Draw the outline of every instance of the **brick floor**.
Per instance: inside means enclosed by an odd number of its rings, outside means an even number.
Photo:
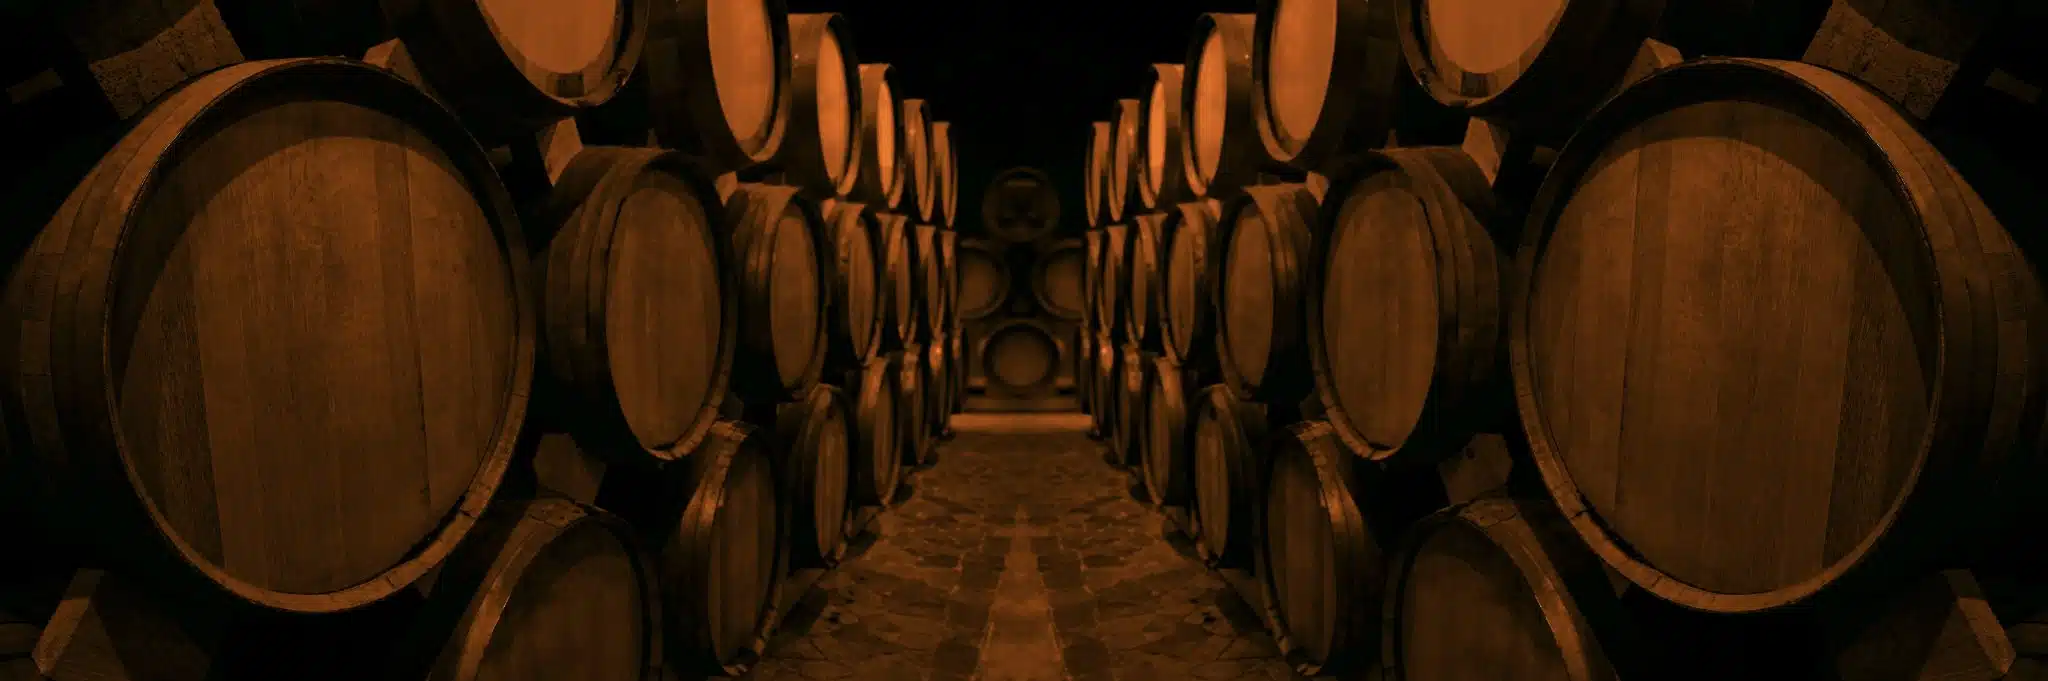
[[[988,427],[962,421],[958,437],[943,446],[938,466],[917,475],[914,497],[880,517],[881,538],[819,585],[749,678],[764,681],[808,680],[941,681],[1072,681],[1296,680],[1247,608],[1228,587],[1164,540],[1163,518],[1130,499],[1127,476],[1104,463],[1098,445],[1082,436],[1077,420],[1039,419],[982,419]]]

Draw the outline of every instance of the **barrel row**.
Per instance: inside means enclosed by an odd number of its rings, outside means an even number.
[[[54,611],[35,659],[39,673],[65,679],[97,664],[90,620],[147,600],[158,616],[228,613],[235,642],[118,656],[136,672],[243,665],[236,651],[276,649],[270,664],[303,676],[314,639],[251,645],[275,621],[337,623],[374,610],[397,624],[354,627],[349,674],[458,679],[528,674],[617,679],[744,674],[799,592],[836,563],[874,508],[892,503],[912,465],[927,463],[961,392],[954,232],[957,160],[949,124],[893,89],[889,64],[860,64],[843,16],[785,13],[780,2],[496,2],[254,3],[202,1],[178,10],[33,2],[6,12],[43,33],[25,49],[48,68],[0,108],[9,121],[49,119],[46,172],[4,179],[6,221],[17,225],[0,305],[9,369],[0,372],[0,507],[10,519],[5,539],[38,561],[106,566],[77,573],[66,593],[87,606]],[[118,647],[156,638],[106,625]],[[289,39],[333,28],[332,41]]]
[[[1386,3],[1265,2],[1256,15],[1209,15],[1199,21],[1185,65],[1154,65],[1144,88],[1092,127],[1085,167],[1085,407],[1115,460],[1254,604],[1298,672],[1343,677],[1372,670],[1404,679],[1495,678],[1501,671],[1589,679],[1747,675],[1876,679],[1907,665],[1977,665],[1973,678],[2027,678],[2042,668],[2023,637],[1985,620],[1966,643],[1895,629],[1976,607],[1976,577],[2039,573],[2043,509],[2019,491],[2048,480],[2042,437],[2038,243],[2011,221],[2028,215],[2026,182],[1957,128],[1971,110],[1938,63],[1982,58],[1985,17],[1899,6],[1882,17],[1840,1],[1797,24],[1767,8],[1715,9],[1696,3],[1514,3],[1478,12],[1445,0]],[[1912,14],[1956,31],[1917,75],[1885,36]],[[1719,21],[1721,56],[1686,59],[1673,45],[1707,40],[1675,17]],[[1746,20],[1805,35],[1790,53],[1761,50],[1768,37]],[[1899,635],[1941,652],[1904,661]]]

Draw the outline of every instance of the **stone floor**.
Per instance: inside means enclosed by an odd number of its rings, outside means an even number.
[[[758,680],[999,681],[1296,680],[1248,608],[1225,584],[1167,542],[1161,516],[1130,499],[1127,476],[1107,465],[1077,416],[958,419],[955,439],[943,445],[938,465],[917,475],[913,497],[880,517],[880,538],[820,584],[793,616],[763,662],[746,678]]]

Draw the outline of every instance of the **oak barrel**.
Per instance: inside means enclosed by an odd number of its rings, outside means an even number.
[[[984,226],[989,236],[999,241],[1012,244],[1033,242],[1055,231],[1059,225],[1060,210],[1059,195],[1051,179],[1038,169],[1027,167],[1014,167],[999,173],[984,191],[982,206]],[[1096,200],[1091,193],[1089,210],[1093,213]]]
[[[498,487],[526,412],[536,338],[526,245],[509,198],[483,152],[456,119],[418,89],[380,69],[351,61],[321,58],[246,62],[201,75],[159,100],[78,185],[9,275],[1,318],[16,329],[0,338],[13,370],[0,373],[0,403],[14,446],[14,471],[50,496],[33,500],[61,536],[77,538],[141,575],[228,594],[261,606],[296,612],[335,612],[369,604],[413,583],[461,541]],[[311,266],[322,276],[294,276]]]
[[[1095,322],[1100,336],[1119,342],[1126,338],[1122,319],[1125,314],[1128,281],[1125,266],[1130,227],[1122,225],[1112,225],[1101,230],[1103,245],[1097,270],[1095,308]]]
[[[1074,366],[1074,382],[1077,400],[1082,413],[1089,416],[1089,433],[1091,437],[1100,437],[1105,433],[1098,428],[1095,417],[1094,371],[1095,355],[1095,338],[1093,334],[1083,331],[1075,335]]]
[[[670,522],[656,533],[663,538],[659,569],[671,668],[740,677],[757,661],[777,622],[782,578],[789,558],[784,548],[789,520],[778,507],[778,489],[768,433],[740,421],[720,421],[693,463],[675,500],[688,499],[679,512],[663,515]]]
[[[930,451],[930,425],[925,402],[930,399],[931,391],[924,368],[925,354],[923,345],[913,343],[905,346],[896,356],[895,368],[897,373],[898,400],[897,413],[899,454],[904,465],[916,466],[926,464]]]
[[[1544,182],[1521,246],[1527,291],[1510,326],[1511,359],[1521,416],[1541,475],[1580,535],[1609,564],[1649,592],[1696,610],[1753,611],[1798,602],[1834,585],[1915,575],[1929,560],[1983,546],[2040,470],[2043,350],[2040,284],[1988,209],[1905,117],[1872,90],[1827,69],[1791,62],[1708,59],[1660,72],[1609,101],[1574,135]],[[1781,531],[1754,531],[1760,517]]]
[[[815,204],[799,197],[794,187],[749,183],[739,185],[726,204],[726,229],[733,257],[739,264],[740,344],[735,355],[734,390],[749,402],[785,402],[801,399],[821,378],[829,325],[827,314],[830,296],[827,265],[830,249]]]
[[[790,14],[787,28],[791,45],[790,103],[784,139],[772,162],[782,173],[784,181],[800,188],[808,196],[821,200],[851,194],[859,172],[861,121],[859,64],[848,20],[838,13]]]
[[[1193,395],[1182,368],[1161,355],[1152,359],[1149,369],[1148,392],[1145,397],[1146,417],[1142,480],[1150,497],[1158,503],[1186,507],[1192,495],[1191,449],[1193,432],[1189,401]]]
[[[1135,217],[1130,228],[1124,270],[1128,278],[1123,322],[1125,338],[1147,351],[1157,351],[1161,344],[1160,328],[1162,283],[1161,270],[1164,238],[1163,231],[1168,215],[1161,213],[1145,213]]]
[[[892,501],[900,478],[901,459],[898,455],[898,429],[897,412],[899,398],[895,365],[887,354],[874,357],[856,374],[849,377],[849,392],[857,397],[851,403],[853,444],[850,450],[852,477],[850,496],[854,503],[869,506],[886,506]]]
[[[905,216],[881,212],[877,217],[877,252],[880,265],[884,348],[897,349],[917,338],[920,319],[916,263],[911,241],[914,232]]]
[[[1188,195],[1188,182],[1183,160],[1184,117],[1181,110],[1182,100],[1183,67],[1178,64],[1152,64],[1150,76],[1151,81],[1142,104],[1143,115],[1139,193],[1140,205],[1146,210],[1165,210]]]
[[[430,618],[457,623],[424,678],[436,681],[543,678],[561,669],[576,669],[578,678],[608,681],[644,681],[655,678],[661,666],[664,636],[662,605],[655,565],[627,522],[597,509],[564,499],[546,498],[495,506],[481,522],[476,541],[465,542],[439,572],[425,610]]]
[[[864,203],[834,202],[827,209],[824,224],[826,240],[834,246],[835,257],[828,259],[828,284],[831,290],[827,356],[828,370],[861,367],[876,355],[881,344],[885,302],[875,234],[879,226],[874,214]]]
[[[993,245],[983,240],[971,239],[961,242],[957,252],[959,285],[961,294],[956,304],[960,316],[967,319],[983,319],[998,312],[1007,302],[1011,280],[1008,261],[1003,252]]]
[[[926,345],[926,357],[925,368],[927,384],[931,392],[926,402],[928,428],[936,435],[947,433],[954,404],[954,382],[951,372],[954,364],[949,355],[953,344],[948,336],[941,335]]]
[[[1112,445],[1118,460],[1127,467],[1142,468],[1146,460],[1145,447],[1149,439],[1146,428],[1149,424],[1150,414],[1147,405],[1150,390],[1149,377],[1153,355],[1127,343],[1122,346],[1117,364],[1118,374],[1113,390],[1117,391],[1116,402],[1116,425]]]
[[[1117,428],[1118,388],[1121,384],[1122,376],[1118,366],[1121,354],[1113,341],[1098,334],[1091,339],[1094,354],[1090,369],[1095,373],[1090,378],[1093,394],[1091,415],[1098,433],[1111,441],[1111,454],[1115,456],[1114,439]]]
[[[1564,520],[1544,502],[1488,497],[1439,512],[1415,524],[1390,564],[1382,624],[1384,665],[1399,681],[1461,681],[1498,678],[1499,670],[1514,669],[1524,676],[1582,681],[1614,681],[1635,676],[1616,673],[1629,668],[1629,627],[1621,623],[1620,606],[1600,562],[1573,538]],[[1657,671],[1643,669],[1636,672],[1661,677]]]
[[[1291,425],[1273,439],[1258,549],[1259,575],[1269,624],[1288,662],[1303,676],[1343,675],[1373,660],[1379,629],[1386,566],[1380,539],[1360,506],[1368,490],[1352,467],[1354,461],[1325,421],[1307,421]]]
[[[1288,183],[1249,187],[1242,196],[1225,205],[1218,222],[1222,256],[1214,295],[1219,361],[1224,379],[1241,398],[1270,403],[1293,402],[1314,391],[1304,344],[1312,238],[1318,207],[1316,198],[1305,185]]]
[[[1081,331],[1085,336],[1097,333],[1100,329],[1095,310],[1098,291],[1099,266],[1103,247],[1103,234],[1101,230],[1090,229],[1084,232],[1082,238],[1084,246],[1082,273],[1082,300]]]
[[[718,415],[731,372],[738,305],[732,298],[735,266],[728,261],[719,226],[723,214],[710,181],[678,154],[651,149],[588,147],[569,160],[547,199],[545,228],[554,230],[539,246],[545,272],[540,310],[550,377],[572,396],[570,429],[589,451],[621,461],[665,462],[684,457],[696,448]]]
[[[927,223],[933,221],[937,205],[937,183],[933,174],[931,128],[925,99],[903,99],[900,104],[899,124],[903,129],[902,163],[906,165],[907,186],[905,196],[906,204],[899,208],[919,221]]]
[[[1392,2],[1401,52],[1415,81],[1436,101],[1467,113],[1499,121],[1542,138],[1561,140],[1621,82],[1643,41],[1649,37],[1664,9],[1664,0],[1397,0]]]
[[[947,303],[944,315],[946,331],[950,334],[957,334],[962,328],[959,302],[961,293],[961,283],[958,265],[959,232],[949,229],[943,229],[936,234],[939,246],[942,282],[946,292],[945,298]]]
[[[417,69],[439,97],[455,109],[469,127],[487,139],[497,140],[537,130],[553,121],[611,100],[637,68],[659,5],[638,0],[568,0],[540,3],[493,0],[380,0],[389,29],[403,41]]]
[[[1160,325],[1163,354],[1186,368],[1207,373],[1217,360],[1215,344],[1214,289],[1223,260],[1223,240],[1219,238],[1218,219],[1219,207],[1214,201],[1198,201],[1179,204],[1169,213],[1166,227],[1167,249],[1162,264]]]
[[[950,121],[932,121],[931,126],[931,151],[933,158],[933,171],[937,205],[931,220],[940,226],[950,229],[955,227],[958,199],[958,163],[957,150],[952,139]]]
[[[1258,179],[1257,175],[1270,160],[1259,139],[1252,106],[1254,84],[1251,70],[1254,18],[1252,14],[1203,13],[1197,20],[1185,65],[1188,76],[1182,87],[1183,155],[1189,189],[1194,195],[1225,199]]]
[[[1144,146],[1142,125],[1145,119],[1142,103],[1135,99],[1118,99],[1113,114],[1114,131],[1109,165],[1104,171],[1106,182],[1103,198],[1106,202],[1108,220],[1112,222],[1123,221],[1137,210],[1141,169]]]
[[[914,226],[913,238],[918,280],[916,286],[921,305],[923,329],[919,338],[935,338],[946,331],[948,320],[945,312],[951,303],[947,298],[950,291],[944,280],[944,269],[940,258],[938,228],[927,223]]]
[[[962,413],[965,408],[968,385],[967,357],[964,336],[958,329],[949,334],[949,359],[951,363],[950,373],[953,384],[953,396],[952,413]]]
[[[1106,177],[1114,144],[1114,123],[1107,121],[1091,122],[1088,155],[1085,160],[1083,177],[1085,212],[1088,226],[1099,227],[1110,222],[1107,216],[1107,200],[1104,195],[1108,182]]]
[[[1085,298],[1082,290],[1085,247],[1078,239],[1064,239],[1045,243],[1038,249],[1033,265],[1032,280],[1034,296],[1039,306],[1051,315],[1063,320],[1077,320],[1081,318]]]
[[[1018,318],[1008,320],[989,330],[982,340],[976,356],[982,357],[982,370],[987,379],[987,390],[992,394],[1010,397],[1042,397],[1048,395],[1055,385],[1059,365],[1065,354],[1063,344],[1050,326],[1034,319]]]
[[[1384,150],[1365,155],[1333,186],[1311,253],[1308,294],[1306,340],[1317,390],[1333,430],[1355,454],[1370,459],[1421,458],[1426,464],[1455,452],[1465,439],[1497,414],[1489,380],[1499,375],[1504,321],[1502,257],[1489,231],[1500,220],[1486,176],[1470,156],[1455,146]]]
[[[1384,146],[1393,130],[1404,82],[1410,76],[1402,65],[1395,2],[1352,3],[1335,0],[1262,0],[1258,6],[1252,62],[1255,91],[1251,99],[1259,137],[1269,157],[1308,170],[1320,169],[1341,155]],[[1498,4],[1457,9],[1482,19],[1498,21]]]
[[[1206,563],[1216,567],[1249,568],[1253,566],[1253,547],[1258,543],[1266,489],[1266,456],[1262,448],[1268,435],[1264,407],[1237,399],[1227,386],[1215,385],[1201,391],[1194,413],[1192,456],[1194,511],[1201,532],[1195,547]]]
[[[789,527],[786,547],[791,568],[827,567],[838,562],[845,552],[852,471],[851,440],[852,430],[840,390],[821,383],[801,402],[782,405],[777,411],[773,452],[779,484],[781,508]]]
[[[859,169],[854,175],[853,191],[848,196],[885,212],[898,210],[905,183],[906,171],[901,162],[904,147],[902,127],[898,123],[898,103],[892,88],[893,74],[888,63],[859,64],[858,70],[860,87],[860,139],[855,156]]]
[[[654,133],[662,145],[703,159],[715,169],[729,171],[772,160],[784,142],[791,103],[791,51],[786,5],[782,0],[678,0],[654,3],[653,21],[646,47],[647,94]]]

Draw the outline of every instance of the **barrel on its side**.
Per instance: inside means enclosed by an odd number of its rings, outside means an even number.
[[[795,187],[742,183],[727,200],[726,231],[733,257],[739,262],[740,344],[736,352],[733,387],[748,402],[787,402],[802,398],[821,378],[827,342],[829,294],[825,253],[831,252],[833,243],[826,238],[814,204],[798,196]]]
[[[1259,447],[1264,443],[1268,427],[1263,407],[1237,399],[1226,386],[1216,385],[1203,390],[1196,406],[1192,454],[1194,509],[1201,532],[1195,546],[1206,563],[1221,568],[1248,568],[1253,566],[1254,547],[1259,538],[1266,493],[1266,455]]]
[[[1093,402],[1095,406],[1091,413],[1098,433],[1111,442],[1110,453],[1115,459],[1114,439],[1118,427],[1117,418],[1117,404],[1122,375],[1118,366],[1121,355],[1114,343],[1108,339],[1098,335],[1092,341],[1094,354],[1090,369],[1094,372],[1090,380],[1094,395]],[[1123,463],[1117,459],[1118,466]]]
[[[1162,282],[1161,278],[1164,231],[1167,215],[1160,213],[1144,213],[1134,219],[1129,236],[1124,271],[1128,277],[1124,317],[1124,336],[1131,342],[1148,351],[1157,351],[1162,345],[1160,326]]]
[[[9,474],[33,477],[39,516],[141,577],[287,611],[323,614],[365,606],[406,587],[440,562],[470,529],[501,482],[527,409],[537,338],[524,236],[499,177],[468,131],[432,98],[381,69],[337,58],[238,63],[198,77],[161,99],[75,189],[10,274],[0,312],[0,349],[11,364],[1,375],[0,408],[22,464]],[[375,222],[362,222],[364,206],[382,206]],[[308,262],[320,262],[320,277],[302,276]]]
[[[1401,58],[1395,2],[1350,3],[1333,0],[1263,0],[1256,14],[1252,63],[1254,90],[1251,101],[1258,135],[1268,156],[1306,170],[1319,170],[1339,155],[1387,145],[1401,103],[1404,81],[1409,79]],[[1461,21],[1456,16],[1441,21]]]
[[[1097,121],[1091,123],[1089,135],[1089,147],[1083,170],[1084,207],[1088,226],[1097,227],[1108,223],[1107,210],[1107,200],[1104,194],[1108,183],[1106,176],[1114,144],[1114,123],[1109,121]]]
[[[1314,391],[1305,344],[1308,263],[1312,252],[1312,230],[1317,218],[1317,198],[1302,184],[1279,184],[1247,188],[1244,195],[1227,204],[1218,223],[1223,248],[1214,300],[1217,317],[1219,362],[1225,381],[1241,398],[1269,403],[1292,403]]]
[[[1149,442],[1149,435],[1146,429],[1150,422],[1150,414],[1147,403],[1150,393],[1150,375],[1152,360],[1157,357],[1131,344],[1125,344],[1120,349],[1121,354],[1118,364],[1119,375],[1114,389],[1117,393],[1116,428],[1112,442],[1115,456],[1125,467],[1142,468],[1146,459],[1145,447]]]
[[[1079,240],[1065,239],[1043,244],[1038,250],[1032,274],[1033,292],[1039,307],[1055,317],[1065,320],[1077,320],[1081,318],[1085,297],[1082,291],[1085,247]]]
[[[1011,277],[1007,260],[1001,251],[987,241],[967,240],[961,243],[958,252],[958,276],[961,295],[957,303],[960,316],[967,319],[982,319],[994,314],[1003,307],[1009,296]]]
[[[1342,675],[1363,667],[1375,657],[1386,571],[1382,540],[1362,507],[1370,490],[1353,468],[1354,460],[1324,421],[1308,421],[1289,426],[1283,435],[1274,437],[1257,558],[1269,624],[1290,664],[1303,676]]]
[[[879,227],[874,214],[864,203],[832,202],[823,222],[825,240],[836,256],[827,260],[830,292],[830,318],[827,330],[827,371],[835,371],[861,367],[875,356],[880,347],[885,319],[881,272],[875,235]]]
[[[686,0],[654,4],[652,27],[646,45],[651,54],[645,61],[646,89],[653,132],[663,146],[681,150],[721,171],[735,170],[772,160],[784,142],[792,103],[790,34],[786,4],[781,0],[740,0],[736,1]]]
[[[784,551],[789,520],[778,507],[778,489],[767,433],[735,420],[718,423],[686,475],[671,476],[676,485],[666,497],[672,505],[658,517],[667,522],[654,527],[662,540],[660,567],[669,654],[675,668],[740,677],[757,662],[777,623],[782,576],[787,570],[788,553]],[[678,510],[672,504],[687,498]]]
[[[837,13],[789,14],[787,30],[791,44],[790,102],[785,138],[771,163],[782,172],[784,181],[800,188],[809,197],[822,200],[850,194],[860,171],[862,118],[860,73],[851,30],[843,16]]]
[[[651,29],[666,12],[657,4],[626,0],[582,0],[542,3],[509,3],[480,0],[392,0],[380,2],[390,28],[404,43],[422,77],[461,115],[468,126],[493,142],[537,130],[550,122],[607,102],[618,93],[638,66]]]
[[[1139,197],[1141,206],[1146,210],[1167,210],[1188,195],[1188,181],[1182,155],[1185,120],[1181,110],[1184,68],[1178,64],[1152,64],[1151,84],[1142,103],[1143,122],[1141,135]]]
[[[916,263],[917,281],[915,286],[919,300],[921,328],[919,338],[926,340],[937,338],[947,330],[946,308],[951,304],[947,297],[951,289],[944,280],[944,268],[940,258],[938,228],[928,224],[913,226],[912,246]]]
[[[1143,147],[1142,126],[1145,119],[1142,103],[1135,99],[1118,99],[1115,104],[1112,120],[1114,128],[1109,166],[1104,172],[1107,182],[1103,196],[1107,204],[1108,219],[1112,222],[1123,221],[1138,210]]]
[[[916,340],[920,326],[920,302],[917,291],[918,281],[914,249],[910,243],[914,232],[905,216],[881,212],[877,217],[877,251],[881,277],[880,288],[883,298],[883,348],[899,349]]]
[[[987,378],[988,393],[1009,397],[1045,397],[1055,389],[1059,366],[1066,355],[1066,348],[1050,326],[1033,318],[1010,319],[992,329],[984,336],[977,354],[982,360],[982,372]]]
[[[1184,371],[1165,357],[1155,357],[1149,370],[1149,391],[1145,399],[1147,415],[1146,440],[1143,450],[1143,481],[1152,499],[1161,504],[1187,507],[1192,496],[1192,465],[1193,421],[1190,411],[1190,401],[1194,396]]]
[[[853,503],[869,506],[886,506],[892,502],[900,479],[901,463],[898,441],[899,436],[897,374],[894,363],[889,355],[879,355],[849,377],[849,393],[856,396],[851,403],[851,429],[854,439],[850,452],[852,475],[850,496]]]
[[[854,175],[854,184],[849,197],[872,206],[879,212],[897,211],[904,190],[906,170],[901,161],[904,131],[898,122],[898,103],[892,87],[893,76],[890,65],[885,63],[859,64],[860,141],[856,157],[859,169]]]
[[[1099,336],[1118,342],[1127,338],[1122,320],[1127,307],[1128,283],[1125,266],[1130,227],[1117,225],[1102,229],[1102,247],[1096,281],[1095,318]]]
[[[955,402],[953,391],[955,383],[951,374],[954,364],[949,355],[952,345],[950,337],[942,335],[927,344],[925,368],[927,384],[932,392],[927,402],[927,421],[934,436],[943,436],[949,432],[950,420]]]
[[[989,236],[1001,242],[1013,244],[1037,241],[1058,228],[1060,213],[1058,193],[1050,178],[1036,168],[1016,167],[999,172],[984,191],[982,202],[983,225]],[[1091,189],[1089,201],[1091,213],[1097,200]]]
[[[958,164],[957,149],[952,138],[951,121],[932,121],[931,126],[931,149],[933,157],[933,170],[937,204],[931,220],[940,226],[950,229],[955,227],[958,201]]]
[[[1185,64],[1187,77],[1182,86],[1183,137],[1183,159],[1190,191],[1198,196],[1227,199],[1254,182],[1271,161],[1258,136],[1252,105],[1254,87],[1251,64],[1255,15],[1248,14],[1207,13],[1197,19]]]
[[[925,100],[913,98],[900,101],[899,125],[903,128],[903,161],[907,174],[906,203],[900,209],[921,222],[928,223],[934,219],[937,206],[937,185],[933,171],[931,129]]]
[[[931,399],[931,390],[924,367],[926,357],[923,345],[912,343],[896,354],[895,370],[897,374],[898,400],[898,439],[900,460],[907,466],[920,466],[927,463],[932,452],[930,426],[926,401]]]
[[[1223,261],[1223,243],[1217,223],[1219,207],[1214,201],[1181,203],[1168,215],[1166,255],[1162,258],[1160,328],[1163,354],[1185,368],[1205,374],[1211,373],[1217,362],[1215,342],[1214,289]]]
[[[789,526],[787,550],[790,568],[826,567],[837,563],[845,553],[849,503],[849,486],[852,479],[850,429],[847,412],[839,390],[831,385],[819,385],[801,402],[784,405],[777,412],[773,452],[783,514]]]
[[[1486,13],[1435,10],[1446,0],[1398,0],[1392,3],[1403,58],[1414,78],[1430,96],[1442,104],[1496,120],[1547,139],[1562,139],[1619,84],[1645,39],[1650,38],[1667,0],[1511,0]]]

